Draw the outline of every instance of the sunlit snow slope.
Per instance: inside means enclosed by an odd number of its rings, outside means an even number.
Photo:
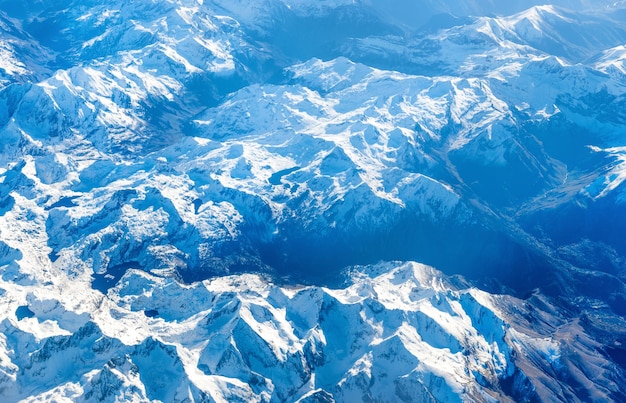
[[[433,1],[323,0],[206,1],[178,0],[23,2],[0,0],[0,395],[15,400],[160,401],[284,401],[623,400],[626,332],[626,184],[626,5],[612,1],[511,2]]]

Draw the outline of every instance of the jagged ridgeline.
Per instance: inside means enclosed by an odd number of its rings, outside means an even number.
[[[0,303],[6,313],[0,344],[4,390],[17,400],[32,395],[47,400],[66,392],[87,400],[113,400],[127,392],[140,399],[181,400],[185,390],[194,398],[291,401],[364,400],[466,399],[622,400],[626,258],[626,161],[626,5],[613,1],[508,2],[376,0],[249,0],[0,1]],[[429,286],[427,307],[407,309],[378,301],[371,285],[399,267],[423,267],[397,261],[417,261],[436,268],[431,277],[446,279],[454,295]],[[99,340],[93,363],[76,374],[60,363],[57,379],[48,374],[49,358],[68,348],[78,361],[92,340]],[[212,279],[226,288],[249,281],[272,290],[255,301],[251,293],[204,291]],[[341,318],[351,318],[368,338],[349,346],[342,344]],[[446,348],[446,362],[465,374],[456,378],[424,363]],[[161,360],[173,369],[150,380],[147,367]],[[182,389],[168,390],[157,380],[176,376]],[[143,328],[134,335],[120,335],[138,317]],[[569,350],[563,347],[568,331],[581,337]],[[582,375],[571,369],[598,352]],[[409,286],[397,275],[384,292]],[[447,317],[468,319],[456,329],[446,328]],[[176,336],[156,328],[178,322]],[[343,288],[343,300],[324,287]],[[469,357],[484,357],[484,372]],[[482,292],[506,293],[505,302]],[[361,276],[346,269],[356,266],[370,274]],[[393,372],[396,352],[404,369]],[[299,312],[309,303],[317,313]],[[110,395],[97,385],[114,385]]]

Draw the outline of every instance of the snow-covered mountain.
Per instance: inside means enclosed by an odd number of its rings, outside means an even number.
[[[588,397],[599,400],[624,398],[619,375],[609,358],[597,355],[596,344],[582,331],[580,323],[567,321],[549,305],[540,311],[527,302],[504,296],[495,296],[448,281],[443,274],[417,263],[379,265],[353,271],[353,284],[338,290],[316,287],[280,288],[255,275],[231,276],[184,286],[170,279],[158,278],[139,270],[129,270],[106,296],[95,293],[86,282],[72,281],[72,293],[56,285],[33,287],[23,297],[25,306],[16,300],[3,302],[3,309],[17,312],[2,321],[3,376],[0,382],[4,398],[14,400],[130,401],[423,401],[570,400],[581,395],[578,385],[593,384]]]
[[[0,0],[0,301],[2,308],[0,394],[10,400],[160,401],[274,401],[623,400],[626,282],[626,187],[626,67],[626,5],[619,2],[443,2],[310,0],[222,1],[178,0],[17,2]]]

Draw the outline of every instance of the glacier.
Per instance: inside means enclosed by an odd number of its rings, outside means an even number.
[[[626,3],[611,1],[458,1],[298,0],[172,0],[33,2],[0,1],[0,397],[8,401],[625,401],[626,281],[625,203]]]

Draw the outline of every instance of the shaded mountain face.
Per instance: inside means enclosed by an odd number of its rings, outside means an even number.
[[[436,400],[463,399],[618,399],[624,352],[626,224],[626,114],[626,6],[618,2],[459,2],[265,0],[261,1],[96,1],[0,3],[0,263],[5,317],[6,389],[16,398],[74,391],[85,400],[113,400],[127,392],[140,399],[181,400],[188,390],[195,401],[210,397],[294,401],[432,398]],[[437,268],[436,275],[456,293],[446,314],[468,318],[460,328],[448,329],[440,316],[430,329],[426,311],[381,303],[370,282],[404,265],[377,262],[418,261]],[[76,375],[64,367],[63,383],[38,375],[48,371],[23,357],[37,352],[37,362],[49,362],[51,345],[74,349],[78,361],[91,337],[108,343],[93,366]],[[232,284],[271,281],[282,285],[260,299],[281,297],[249,312],[239,306],[248,297],[216,290],[205,305],[188,302],[209,280],[244,273],[267,275],[227,277]],[[334,324],[350,315],[367,338],[347,348]],[[156,377],[180,379],[179,390],[147,381],[149,364],[164,360],[173,370]],[[447,348],[456,375],[438,373],[421,342],[434,352]],[[510,295],[472,308],[460,300],[485,291]],[[330,291],[322,286],[354,291],[354,302],[328,303]],[[120,335],[140,310],[144,330],[130,341]],[[476,355],[485,343],[487,366],[479,370],[464,357]],[[278,312],[312,305],[319,311],[282,318]],[[345,268],[357,265],[381,273],[363,276],[346,275]],[[175,336],[157,328],[175,321],[187,327]],[[580,357],[596,355],[582,375],[576,372]],[[395,397],[385,396],[386,386],[375,386],[376,378],[395,385]],[[198,340],[214,333],[223,337],[209,347]],[[159,302],[143,299],[145,282]],[[211,316],[228,304],[228,320]],[[470,282],[461,286],[447,277],[458,275]],[[398,279],[385,292],[409,286]],[[163,313],[174,300],[181,309]],[[277,334],[268,339],[264,322]],[[68,286],[76,295],[64,296]]]

